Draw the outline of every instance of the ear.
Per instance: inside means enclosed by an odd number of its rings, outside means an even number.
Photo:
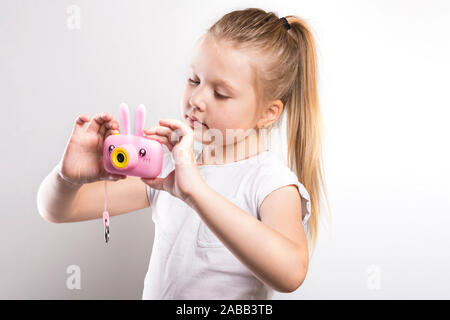
[[[265,106],[260,118],[257,123],[257,127],[260,129],[261,128],[266,128],[276,122],[282,113],[284,106],[282,101],[278,99],[277,100],[273,100],[271,101]]]
[[[121,132],[123,134],[130,134],[130,130],[129,111],[128,107],[125,103],[121,103],[120,106],[120,121],[122,129]]]
[[[136,112],[135,132],[135,135],[138,136],[143,136],[143,130],[145,125],[146,113],[146,109],[144,105],[142,104],[140,104]]]

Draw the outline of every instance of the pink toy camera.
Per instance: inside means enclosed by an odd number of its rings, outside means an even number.
[[[106,171],[110,173],[147,178],[154,178],[158,176],[162,170],[163,160],[163,146],[159,141],[148,139],[143,136],[143,130],[145,123],[146,110],[144,105],[140,104],[136,112],[136,120],[135,135],[130,134],[129,110],[127,105],[123,103],[120,106],[120,121],[122,129],[120,134],[114,134],[107,137],[104,142],[103,153],[103,162]]]

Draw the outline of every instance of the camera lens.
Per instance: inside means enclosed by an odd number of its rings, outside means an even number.
[[[123,162],[125,158],[123,154],[121,153],[120,152],[117,156],[117,160],[121,163]]]

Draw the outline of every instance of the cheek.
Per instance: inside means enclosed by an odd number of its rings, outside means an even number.
[[[229,135],[234,135],[239,133],[238,129],[246,129],[245,125],[240,118],[242,115],[239,113],[236,114],[232,112],[224,112],[210,122],[210,127],[215,129],[211,131],[207,131],[203,138],[207,141],[212,141],[214,145],[221,145],[229,143],[230,141],[227,142],[227,131]],[[221,132],[219,135],[217,131]],[[239,137],[237,141],[241,140]],[[237,132],[233,132],[234,129]],[[212,136],[216,136],[213,139]]]
[[[244,110],[241,106],[236,108],[231,108],[225,112],[220,114],[220,119],[216,119],[218,123],[215,127],[221,130],[230,129],[247,129],[252,127],[251,120],[248,113],[242,111]]]

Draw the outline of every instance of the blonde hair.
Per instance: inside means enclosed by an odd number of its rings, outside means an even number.
[[[235,48],[249,50],[264,58],[264,63],[252,67],[255,71],[255,89],[260,103],[266,103],[273,99],[280,99],[284,105],[283,111],[286,115],[288,165],[295,173],[310,195],[311,205],[311,215],[306,225],[309,243],[314,250],[316,244],[318,231],[319,213],[321,209],[321,188],[327,199],[321,163],[322,133],[322,119],[319,104],[317,84],[317,72],[315,42],[312,33],[304,20],[296,16],[285,16],[291,28],[286,29],[279,17],[274,13],[255,8],[250,8],[243,10],[236,10],[225,15],[207,30],[207,34],[212,36],[216,40],[223,40],[230,43]],[[276,125],[279,126],[281,115]]]

